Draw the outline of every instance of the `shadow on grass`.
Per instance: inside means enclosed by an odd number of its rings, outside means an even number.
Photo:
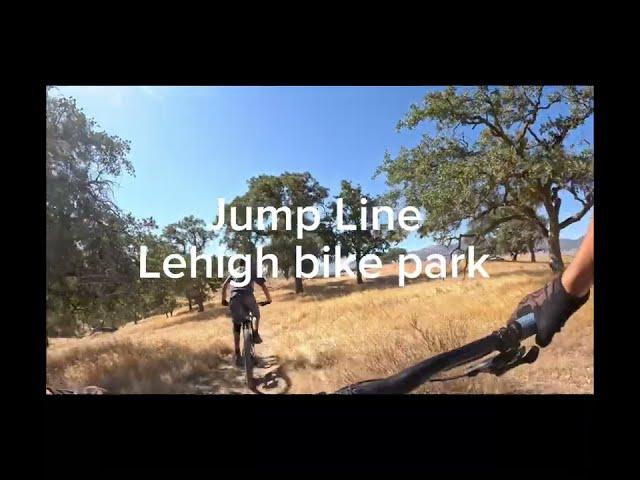
[[[395,275],[390,275],[370,280],[366,280],[361,284],[357,284],[355,278],[347,277],[328,281],[321,284],[311,282],[305,283],[304,292],[299,298],[300,301],[312,301],[328,299],[348,295],[359,292],[374,290],[383,290],[397,288],[405,288],[398,285],[398,277]],[[543,279],[550,276],[550,270],[518,270],[490,273],[490,278],[497,278],[520,275],[524,273],[533,277]],[[429,282],[436,282],[443,283],[442,279],[431,279],[422,274],[421,276],[414,279],[405,279],[405,285],[425,284]],[[461,275],[455,280],[466,281],[485,280],[477,275],[475,278],[464,277]],[[523,264],[536,265],[529,262],[522,262]],[[292,298],[295,298],[295,293],[291,292]],[[447,277],[447,281],[452,280]]]
[[[165,321],[161,324],[153,327],[154,330],[160,330],[191,322],[205,321],[217,319],[230,319],[229,309],[219,304],[209,303],[205,305],[205,309],[202,313],[195,310],[191,312],[181,312],[168,319],[162,319]]]
[[[398,278],[395,276],[387,276],[376,279],[368,280],[359,285],[354,278],[349,277],[337,279],[320,284],[316,284],[310,283],[305,285],[303,294],[300,298],[301,301],[309,301],[320,300],[371,290],[380,290],[396,288],[403,288],[398,286]],[[424,276],[413,279],[405,279],[405,285],[410,285],[435,281]]]
[[[260,394],[286,394],[290,389],[292,384],[290,379],[286,373],[283,365],[279,365],[279,360],[277,356],[267,356],[269,357],[259,358],[256,367],[259,370],[254,370],[254,381],[250,388],[253,393]],[[275,367],[278,367],[261,373],[260,369],[267,369]]]

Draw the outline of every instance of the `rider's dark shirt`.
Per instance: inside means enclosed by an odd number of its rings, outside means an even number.
[[[252,269],[251,279],[246,285],[242,286],[236,286],[232,283],[230,283],[230,298],[240,294],[249,294],[253,295],[254,289],[254,282],[260,285],[264,285],[266,280],[262,277],[258,277],[255,269]],[[224,282],[231,282],[232,280],[240,283],[243,279],[247,272],[241,276],[237,277],[233,277],[230,275]]]

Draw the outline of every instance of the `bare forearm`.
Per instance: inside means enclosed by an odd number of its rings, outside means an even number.
[[[594,283],[594,219],[592,218],[586,235],[574,259],[567,268],[563,274],[561,280],[562,284],[567,292],[574,296],[581,297],[586,294]]]

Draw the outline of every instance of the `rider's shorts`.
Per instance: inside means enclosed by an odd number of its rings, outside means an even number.
[[[255,298],[252,294],[246,294],[240,293],[231,297],[229,305],[234,325],[240,325],[246,318],[251,311],[256,319],[260,319],[260,311]]]

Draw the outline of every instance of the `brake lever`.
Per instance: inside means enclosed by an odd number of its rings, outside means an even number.
[[[527,352],[525,347],[521,345],[518,349],[511,352],[507,351],[496,356],[488,367],[486,372],[499,376],[516,367],[523,364],[531,364],[537,360],[539,353],[539,348],[536,346],[532,346]]]

